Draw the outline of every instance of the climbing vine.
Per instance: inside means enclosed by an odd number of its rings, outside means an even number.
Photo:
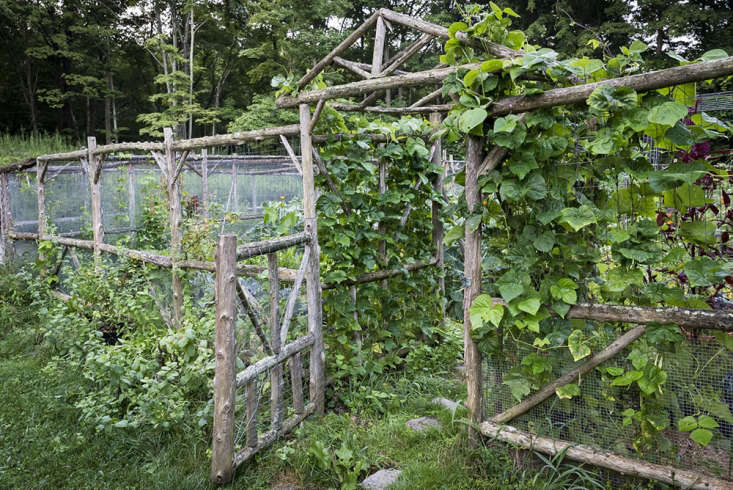
[[[470,135],[481,137],[488,150],[498,145],[509,151],[503,164],[479,178],[483,204],[469,214],[463,198],[454,205],[453,215],[464,216],[446,236],[448,243],[463,236],[464,226],[473,231],[481,229],[484,241],[482,293],[471,306],[472,337],[499,360],[515,356],[501,347],[510,339],[529,351],[500,379],[518,401],[557,377],[564,358],[579,361],[612,341],[614,326],[593,327],[587,321],[564,319],[573,304],[582,302],[710,308],[730,300],[733,281],[733,252],[730,241],[733,224],[730,200],[731,173],[722,162],[711,159],[709,148],[731,131],[727,124],[704,113],[692,115],[687,100],[694,85],[641,93],[626,87],[599,86],[584,103],[492,118],[488,117],[492,104],[503,97],[538,94],[549,89],[624,76],[642,71],[647,45],[636,40],[613,58],[560,58],[554,50],[530,45],[521,31],[511,30],[511,18],[518,14],[491,3],[489,10],[467,7],[464,20],[451,25],[441,62],[453,65],[480,63],[478,69],[461,69],[444,81],[443,94],[456,102],[438,134],[451,141]],[[683,337],[678,326],[652,327],[628,355],[628,362],[601,369],[606,388],[605,404],[623,411],[624,425],[635,427],[634,446],[640,453],[661,442],[660,432],[669,426],[669,418],[663,407],[668,360],[678,351]],[[524,52],[514,59],[490,59],[477,47],[492,41]],[[710,420],[688,419],[678,428],[702,430],[692,440],[707,445]],[[581,394],[578,382],[557,389],[559,399],[570,399]],[[710,60],[728,56],[720,49],[706,52],[699,60]],[[656,161],[652,149],[663,148],[665,159]],[[459,32],[475,42],[459,42]],[[725,334],[718,339],[731,346]]]

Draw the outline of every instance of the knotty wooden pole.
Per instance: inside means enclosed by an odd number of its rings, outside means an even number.
[[[87,159],[88,177],[90,186],[91,198],[91,212],[94,247],[94,258],[95,270],[99,270],[101,263],[101,255],[100,244],[102,244],[104,239],[104,234],[101,195],[101,169],[102,161],[101,156],[93,154],[97,148],[96,137],[87,137],[87,148],[88,154]]]
[[[246,443],[247,447],[253,448],[257,447],[258,442],[257,419],[257,410],[259,402],[259,394],[257,388],[257,378],[255,377],[246,384]]]
[[[128,167],[128,212],[129,226],[135,229],[136,225],[136,182],[135,169],[131,163]]]
[[[202,156],[201,179],[202,177],[202,214],[205,221],[209,220],[208,219],[208,201],[209,197],[208,180],[208,150],[205,148],[201,150]]]
[[[215,280],[216,296],[216,339],[215,350],[216,362],[214,382],[214,407],[211,478],[214,483],[221,484],[231,481],[233,473],[234,439],[235,373],[235,361],[236,281],[236,235],[221,235],[219,239],[216,254],[216,276]]]
[[[40,237],[45,233],[46,217],[45,194],[45,176],[48,165],[47,161],[39,159],[37,159],[36,164],[37,204],[37,211],[38,215],[37,222],[37,231]],[[44,259],[44,255],[39,249],[38,256],[40,261]]]
[[[629,458],[598,448],[566,441],[537,436],[512,427],[489,422],[484,422],[480,424],[480,432],[487,437],[494,438],[534,451],[538,451],[553,456],[562,452],[569,459],[609,469],[622,474],[641,478],[657,480],[667,484],[687,489],[707,490],[718,489],[733,489],[733,483],[694,471],[677,468],[650,463],[634,458]]]
[[[294,411],[297,416],[301,416],[304,412],[305,408],[302,381],[302,364],[300,351],[288,360],[291,377],[291,381]]]
[[[325,356],[322,331],[321,287],[320,278],[320,250],[317,237],[317,224],[315,204],[316,199],[312,152],[312,135],[308,130],[310,123],[310,108],[308,104],[301,104],[299,108],[300,122],[301,162],[303,173],[303,194],[305,231],[311,234],[311,240],[307,246],[311,248],[309,264],[306,274],[306,282],[308,313],[308,331],[313,335],[314,343],[311,350],[310,367],[310,400],[315,406],[315,412],[323,415],[325,407]]]
[[[274,355],[280,354],[281,350],[279,302],[280,301],[278,271],[278,263],[277,252],[267,254],[268,264],[269,285],[270,293],[270,344]],[[276,364],[271,371],[271,428],[276,431],[280,429],[282,418],[283,378],[283,369],[282,364]]]
[[[467,406],[470,416],[469,437],[473,445],[477,441],[478,435],[474,427],[483,420],[482,413],[482,384],[481,353],[470,335],[472,328],[469,311],[472,302],[480,294],[481,286],[481,226],[472,232],[466,223],[465,227],[464,264],[464,272],[466,284],[464,291],[463,305],[464,317],[464,361],[466,374],[467,392]],[[478,172],[482,159],[482,140],[474,136],[468,136],[466,154],[465,181],[465,191],[468,214],[472,213],[480,204],[480,191],[478,185]]]
[[[169,222],[171,237],[170,249],[172,261],[173,317],[175,324],[180,327],[183,314],[183,282],[181,276],[181,271],[178,264],[181,260],[182,250],[182,233],[180,227],[182,216],[180,189],[180,179],[175,178],[177,165],[173,148],[173,132],[171,128],[164,128],[165,159],[167,171],[166,182],[169,204]]]
[[[380,15],[377,19],[376,24],[374,48],[372,60],[371,72],[372,76],[377,75],[381,72],[383,58],[386,33],[386,28],[384,20]]]
[[[444,243],[443,245],[444,232],[443,223],[440,216],[442,205],[438,202],[434,200],[432,203],[432,216],[433,242],[436,249],[435,256],[437,259],[437,265],[441,273],[439,281],[439,285],[442,297],[445,298],[445,280],[444,275],[445,271],[444,260]],[[445,171],[442,156],[442,142],[439,137],[433,142],[432,157],[432,163],[441,167],[441,171],[437,174],[433,183],[435,191],[441,196],[443,195],[443,182]],[[441,113],[430,113],[430,122],[437,130],[441,122]]]
[[[590,371],[603,362],[613,357],[634,341],[644,334],[646,326],[640,325],[621,336],[603,350],[579,366],[558,378],[554,381],[545,386],[534,394],[520,403],[501,413],[491,418],[491,421],[495,423],[505,423],[526,412],[546,399],[555,394],[556,389],[574,381],[580,376]]]
[[[2,173],[0,176],[0,264],[7,264],[13,257],[13,243],[10,239],[9,234],[13,227],[12,220],[12,213],[10,205],[10,198],[8,173]]]

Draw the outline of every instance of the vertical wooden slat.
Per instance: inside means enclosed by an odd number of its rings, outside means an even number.
[[[270,341],[272,350],[274,355],[279,354],[281,349],[279,302],[280,298],[279,293],[278,260],[276,252],[267,255],[268,261],[269,284],[270,294]],[[271,421],[273,429],[279,430],[282,422],[283,388],[283,367],[280,362],[271,369]]]
[[[236,310],[235,296],[236,278],[236,235],[221,235],[219,239],[216,254],[216,276],[215,280],[216,296],[216,337],[215,350],[216,362],[214,382],[214,412],[212,446],[212,461],[211,478],[214,483],[221,484],[231,481],[233,469],[234,441],[235,368],[235,332]]]
[[[305,231],[311,235],[311,240],[308,246],[311,248],[309,266],[306,273],[308,313],[308,329],[314,338],[310,361],[310,401],[314,404],[316,413],[323,414],[325,407],[325,356],[322,331],[321,287],[320,278],[320,249],[318,244],[316,212],[315,207],[316,196],[314,182],[314,176],[312,150],[312,136],[309,130],[310,118],[310,106],[302,103],[299,107],[300,123],[301,158],[303,174],[303,191]]]
[[[470,318],[469,309],[474,299],[480,294],[481,286],[481,225],[474,231],[470,230],[467,223],[465,228],[464,261],[464,273],[467,284],[464,290],[463,308],[464,314],[464,361],[466,373],[467,391],[467,406],[470,416],[469,437],[473,444],[478,440],[478,434],[473,427],[477,426],[482,420],[482,393],[481,354],[470,335],[472,328]],[[478,173],[482,160],[482,140],[474,136],[468,136],[466,153],[465,192],[468,214],[472,213],[475,207],[480,206],[480,191],[478,187]]]
[[[377,17],[374,48],[373,54],[371,72],[372,75],[380,74],[383,61],[386,32],[385,22],[381,16]]]
[[[13,257],[13,244],[8,235],[13,228],[10,202],[9,181],[7,172],[0,174],[0,263],[4,264],[9,262]]]
[[[294,412],[297,417],[304,413],[304,397],[302,381],[302,364],[300,351],[288,360],[291,379]]]
[[[440,202],[432,201],[432,217],[433,241],[436,248],[437,265],[441,274],[439,281],[439,285],[442,297],[445,298],[445,280],[444,275],[445,271],[444,258],[444,244],[443,246],[444,232],[443,223],[440,217],[442,207]],[[432,163],[441,167],[441,171],[436,176],[433,184],[435,190],[438,195],[443,195],[443,181],[445,173],[445,169],[443,165],[442,150],[442,143],[439,137],[433,142],[432,159]],[[441,113],[430,113],[430,123],[437,129],[441,122]]]
[[[201,150],[202,154],[202,165],[201,169],[202,179],[202,214],[205,221],[209,220],[208,219],[208,201],[209,197],[208,180],[208,150],[205,148]]]
[[[177,164],[172,146],[173,142],[173,132],[171,128],[164,128],[165,155],[167,171],[166,181],[169,203],[169,221],[171,236],[172,278],[174,323],[180,328],[183,312],[183,283],[178,263],[181,259],[182,249],[182,233],[180,227],[182,216],[180,189],[180,179],[175,178]]]
[[[99,246],[104,241],[104,234],[102,208],[101,197],[101,173],[98,167],[102,165],[101,157],[93,155],[93,151],[97,148],[96,137],[88,137],[87,140],[88,155],[87,159],[88,165],[88,177],[90,186],[91,200],[91,212],[94,248],[94,259],[95,269],[98,270],[101,264],[101,252]]]
[[[257,382],[256,378],[246,384],[246,447],[255,448],[258,442],[257,421],[257,412],[259,401],[259,395],[257,387]]]
[[[36,159],[36,173],[37,195],[37,232],[40,238],[45,233],[46,217],[45,194],[45,175],[47,167],[47,161]],[[44,254],[39,250],[38,256],[40,261],[44,259]]]

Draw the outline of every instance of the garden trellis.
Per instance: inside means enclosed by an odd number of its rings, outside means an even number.
[[[645,333],[647,324],[676,324],[692,330],[709,329],[727,332],[733,328],[733,314],[723,311],[709,311],[684,308],[658,308],[597,304],[579,304],[569,307],[564,316],[570,318],[638,324],[589,360],[574,368],[518,405],[488,420],[484,417],[482,355],[472,337],[471,306],[481,292],[481,227],[466,219],[464,248],[464,319],[465,363],[468,392],[467,404],[473,425],[469,431],[475,435],[475,429],[486,435],[551,454],[567,449],[566,455],[573,459],[589,462],[624,474],[656,479],[679,486],[698,488],[728,488],[731,483],[695,471],[666,467],[554,439],[543,438],[502,425],[555,393],[556,389],[571,383],[605,360],[611,358]],[[413,73],[391,75],[400,65],[382,64],[382,57],[386,23],[395,22],[421,31],[426,35],[449,40],[453,50],[458,46],[484,47],[492,58],[508,60],[524,56],[524,52],[487,41],[471,39],[465,32],[470,28],[465,24],[452,30],[381,8],[298,82],[294,88],[300,90],[331,62],[349,69],[365,80],[279,97],[278,107],[295,107],[335,98],[365,96],[361,104],[333,104],[338,109],[398,115],[448,112],[456,103],[426,105],[442,95],[443,91],[435,90],[414,104],[403,107],[383,107],[372,105],[382,90],[439,83],[460,70],[495,71],[509,65],[499,62],[497,67],[484,70],[480,62]],[[535,95],[517,95],[491,100],[481,120],[519,114],[514,121],[521,122],[532,111],[585,102],[598,87],[623,87],[643,92],[730,75],[733,71],[733,58],[725,57],[716,60],[595,82],[546,90]],[[482,140],[469,134],[466,144],[465,192],[467,212],[472,214],[481,204],[480,177],[500,167],[510,152],[507,148],[497,145],[484,155]],[[338,57],[372,26],[376,26],[375,47],[371,69]],[[408,57],[428,41],[422,36],[402,53]],[[503,14],[492,6],[497,19]]]
[[[477,43],[461,30],[455,31],[381,8],[298,82],[295,90],[303,90],[331,62],[351,70],[364,80],[343,85],[282,96],[278,100],[279,107],[299,107],[300,124],[243,133],[174,141],[169,130],[163,143],[129,143],[96,147],[91,139],[87,149],[60,155],[45,155],[27,163],[4,168],[0,180],[3,251],[14,239],[37,239],[94,250],[96,262],[103,251],[173,269],[175,318],[180,318],[181,290],[177,269],[189,268],[216,271],[217,321],[214,442],[211,479],[220,484],[230,480],[235,467],[299,423],[307,414],[323,412],[325,383],[321,309],[321,290],[385,280],[398,275],[432,266],[443,267],[443,225],[439,217],[441,206],[437,200],[432,203],[434,257],[431,261],[407,263],[398,269],[380,270],[334,284],[321,284],[317,227],[314,160],[332,193],[339,194],[339,187],[312,144],[329,138],[312,134],[328,99],[365,95],[361,104],[332,104],[335,109],[391,114],[429,114],[434,127],[456,103],[425,105],[443,95],[438,89],[405,108],[372,106],[380,91],[440,83],[460,70],[480,69],[481,62],[411,73],[399,73],[400,66],[434,39],[447,39],[485,49],[493,58],[508,60],[521,57],[526,53],[489,41]],[[180,259],[180,200],[179,177],[191,150],[216,145],[235,145],[264,138],[300,136],[300,168],[302,172],[305,231],[292,236],[238,247],[234,236],[224,235],[219,238],[216,263]],[[692,330],[706,329],[726,332],[733,330],[733,313],[685,308],[660,308],[599,304],[576,304],[567,310],[564,317],[638,324],[604,349],[517,405],[489,419],[484,416],[482,354],[473,336],[471,307],[482,291],[481,226],[466,219],[464,235],[464,326],[465,362],[472,438],[478,433],[551,454],[567,449],[566,456],[626,474],[657,479],[671,484],[696,488],[726,488],[731,483],[692,470],[676,469],[536,435],[503,425],[555,394],[557,389],[567,385],[619,352],[646,332],[648,324],[676,324]],[[166,180],[170,206],[171,254],[159,255],[104,244],[99,181],[102,154],[131,150],[151,151]],[[486,112],[488,118],[519,114],[518,122],[540,109],[582,103],[599,87],[625,87],[641,92],[733,74],[733,58],[729,57],[659,71],[547,90],[539,94],[510,96],[493,101]],[[49,161],[81,159],[89,177],[94,241],[45,234],[45,181]],[[38,233],[23,235],[12,230],[7,175],[31,165],[37,166]],[[467,218],[482,205],[479,178],[500,167],[511,151],[498,145],[485,152],[483,142],[477,135],[466,136],[465,194]],[[242,272],[262,273],[237,264],[238,259],[267,254],[271,292],[269,340],[264,332],[264,322],[234,278]],[[236,374],[234,355],[234,303],[240,297],[269,355]],[[298,286],[305,278],[308,307],[308,334],[289,343],[285,343]],[[416,42],[384,62],[385,37],[389,23],[399,23],[423,33]],[[259,437],[256,428],[259,376],[268,371],[271,378],[270,430]],[[372,65],[361,65],[338,56],[374,26],[376,33]],[[246,448],[235,452],[235,390],[243,385],[246,390]],[[278,268],[276,251],[299,245],[306,246],[299,270]],[[290,369],[294,416],[283,421],[281,388],[285,361]],[[276,285],[285,275],[296,284],[281,323],[279,317]],[[309,370],[310,395],[307,405],[303,395],[299,352],[310,347]],[[441,164],[441,141],[436,139],[431,153],[435,163]],[[380,165],[380,191],[386,192],[386,166]],[[443,173],[438,173],[432,185],[441,193]],[[372,144],[387,141],[385,135],[373,135]]]

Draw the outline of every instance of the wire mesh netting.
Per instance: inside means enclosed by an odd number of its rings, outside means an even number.
[[[635,448],[639,427],[625,420],[624,412],[630,408],[637,411],[641,409],[639,392],[631,387],[612,386],[612,377],[608,373],[609,368],[634,369],[629,356],[635,347],[631,346],[580,379],[580,395],[567,400],[554,395],[508,424],[542,437],[564,440],[612,451],[625,456],[674,467],[693,470],[732,481],[731,464],[733,425],[733,354],[710,337],[701,336],[683,341],[674,352],[666,353],[657,360],[668,374],[661,399],[663,416],[657,422],[666,427],[657,437],[653,445]],[[499,361],[489,357],[486,367],[485,407],[488,418],[510,408],[518,403],[506,382],[511,383],[511,370],[520,365],[521,359],[536,350],[520,343],[507,343],[504,347],[505,356]],[[692,441],[689,432],[678,431],[678,420],[701,413],[711,414],[720,427],[713,429],[713,440],[706,447]],[[582,321],[587,329],[593,331],[604,346],[610,343],[621,331],[608,325]],[[560,374],[575,365],[567,349],[560,349],[545,357],[556,366]],[[605,473],[614,486],[632,482],[617,474]]]

